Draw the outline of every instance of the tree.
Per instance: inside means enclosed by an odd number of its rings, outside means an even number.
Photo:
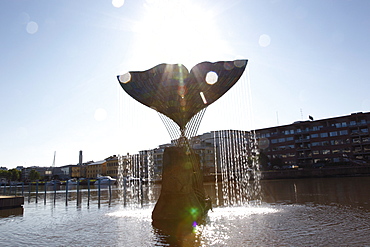
[[[14,168],[14,169],[9,170],[10,176],[10,180],[13,181],[19,181],[19,180],[21,177],[21,171],[18,170]]]
[[[7,170],[0,170],[0,178],[2,178],[6,180],[7,182],[11,177],[11,173]]]
[[[40,175],[38,171],[37,173],[37,171],[33,169],[30,171],[29,178],[31,181],[39,180],[40,179]]]

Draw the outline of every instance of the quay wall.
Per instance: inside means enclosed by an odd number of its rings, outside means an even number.
[[[21,207],[24,203],[24,197],[22,196],[0,196],[0,210],[4,209],[8,209],[12,208]]]
[[[261,174],[261,179],[279,179],[302,178],[307,178],[328,177],[332,177],[355,176],[370,176],[370,166],[354,166],[352,167],[325,167],[321,168],[303,169],[276,170],[272,171],[263,171]]]
[[[331,177],[361,176],[370,176],[370,165],[365,165],[363,166],[339,167],[334,167],[312,168],[288,169],[275,170],[265,171],[261,171],[261,180],[276,179],[285,179],[308,178]],[[204,182],[215,182],[215,175],[209,175],[204,177]],[[222,181],[222,176],[219,174],[217,177],[217,181]]]

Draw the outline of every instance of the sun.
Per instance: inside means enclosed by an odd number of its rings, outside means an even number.
[[[145,10],[140,21],[135,24],[134,31],[137,35],[137,39],[134,46],[134,54],[139,58],[142,63],[144,58],[147,64],[145,65],[150,67],[160,63],[182,63],[189,69],[196,64],[203,61],[219,60],[221,54],[230,54],[227,44],[222,40],[218,28],[214,12],[210,9],[208,9],[195,1],[185,0],[148,0],[145,4]]]

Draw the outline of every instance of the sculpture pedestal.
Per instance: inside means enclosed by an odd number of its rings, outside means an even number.
[[[185,227],[191,227],[202,219],[209,209],[208,202],[205,196],[205,193],[203,185],[203,177],[200,169],[199,156],[195,154],[192,150],[188,150],[184,147],[169,147],[164,150],[163,159],[162,186],[160,196],[152,213],[153,225],[158,228],[163,228],[163,226],[181,225]]]

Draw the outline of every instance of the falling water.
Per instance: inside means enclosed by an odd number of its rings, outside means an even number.
[[[155,196],[153,192],[154,180],[154,169],[153,154],[153,150],[149,150],[147,151],[142,151],[138,154],[119,156],[118,181],[119,198],[123,205],[126,206],[130,204],[133,205],[142,205],[143,201],[147,200],[151,201],[155,200]]]
[[[213,131],[213,143],[216,180],[215,189],[218,197],[214,203],[219,206],[224,206],[241,205],[254,203],[259,204],[261,200],[261,195],[260,174],[258,162],[258,150],[253,121],[252,100],[249,71],[248,66],[246,72],[235,86],[217,102],[212,107],[216,107],[222,111],[222,116],[231,120],[228,126],[233,126],[234,130],[221,130]],[[220,111],[216,112],[220,117]],[[221,109],[227,109],[225,112]],[[248,129],[251,131],[244,131]]]
[[[215,186],[217,193],[222,198],[215,203],[219,206],[224,206],[241,205],[253,203],[260,203],[261,199],[260,174],[257,156],[258,156],[254,131],[252,132],[232,130],[224,130],[220,131],[215,131],[213,135],[214,139],[215,166],[216,176],[216,184]],[[219,176],[222,181],[217,181]]]

